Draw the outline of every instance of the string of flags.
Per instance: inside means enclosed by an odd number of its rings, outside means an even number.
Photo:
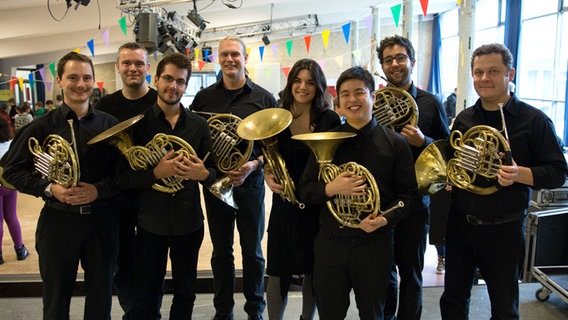
[[[55,61],[47,64],[35,71],[30,72],[27,79],[32,89],[36,82],[43,82],[47,91],[50,92],[54,81],[47,81],[45,76],[51,74],[51,79],[55,79],[56,73],[56,68]],[[207,48],[202,51],[198,48],[194,48],[194,52],[200,72],[208,63],[212,63],[216,74],[220,72],[220,65],[212,62],[217,60],[217,51],[210,52]],[[85,43],[92,57],[95,57],[95,39],[100,36],[108,48],[109,44],[109,28],[105,28],[100,34]],[[9,83],[12,92],[17,83],[22,91],[24,87],[24,78],[11,76],[0,73],[0,84]],[[326,60],[334,60],[342,67],[345,55],[352,55],[360,61],[362,48],[329,59],[318,61],[324,71]],[[273,55],[275,58],[280,47],[278,42],[274,42],[267,46],[259,46],[258,49],[261,63],[263,61],[266,47],[271,46]],[[400,15],[402,10],[402,4],[398,4],[391,7],[391,12],[396,28],[400,27],[399,26]],[[345,42],[349,43],[351,31],[351,22],[341,25]],[[328,48],[331,29],[325,29],[321,33],[324,48]],[[296,39],[290,39],[285,41],[285,45],[287,56],[290,57],[293,49],[294,43]],[[306,53],[310,52],[313,36],[311,34],[303,37]],[[369,34],[372,34],[372,16],[367,16],[362,20]],[[118,21],[123,34],[127,37],[127,23],[125,15]],[[428,0],[420,0],[424,16],[427,16]],[[291,67],[285,66],[280,69],[284,74],[287,77]],[[97,82],[98,88],[103,92],[104,82]],[[73,51],[81,54],[81,47],[77,47]],[[35,74],[38,71],[42,80],[37,80]],[[147,75],[146,79],[148,83],[151,83],[151,75]],[[208,59],[205,61],[199,58],[201,54]],[[186,55],[189,55],[191,49],[187,48]],[[8,80],[2,81],[2,77],[9,77]],[[153,59],[157,60],[156,52]],[[462,0],[457,0],[458,6]],[[250,53],[250,48],[247,48],[247,53]],[[46,68],[50,73],[46,74]]]

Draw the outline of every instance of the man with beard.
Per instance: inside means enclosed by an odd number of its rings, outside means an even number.
[[[146,86],[146,77],[150,69],[146,48],[140,44],[133,41],[122,45],[118,50],[117,60],[115,64],[117,73],[121,76],[123,88],[109,95],[103,96],[95,108],[113,115],[121,122],[144,112],[156,102],[157,96],[156,90]],[[134,191],[125,191],[116,201],[115,209],[119,218],[119,253],[114,281],[117,291],[119,303],[126,314],[132,305],[132,280],[134,241],[138,198],[138,193]]]
[[[259,144],[255,144],[251,158],[239,168],[228,173],[234,186],[234,197],[239,209],[234,209],[209,192],[204,192],[207,211],[207,215],[213,250],[211,262],[214,279],[214,304],[216,311],[215,319],[233,319],[235,280],[235,269],[233,251],[233,245],[235,221],[239,231],[243,260],[243,289],[246,301],[244,308],[250,319],[262,319],[262,314],[265,307],[264,294],[264,270],[265,262],[262,251],[261,242],[264,232],[264,188],[263,159]],[[228,36],[219,43],[218,55],[223,77],[216,83],[200,91],[196,96],[192,104],[191,110],[213,113],[231,113],[243,119],[254,112],[267,108],[278,107],[277,101],[271,93],[251,81],[246,74],[245,66],[248,56],[244,41],[238,37]]]
[[[423,268],[429,217],[430,196],[422,196],[422,204],[411,215],[397,224],[395,228],[394,241],[394,250],[395,258],[387,295],[387,301],[385,307],[385,319],[415,319],[420,319],[422,310],[422,272]],[[415,52],[411,42],[403,37],[396,35],[382,40],[376,51],[384,73],[389,81],[389,85],[393,85],[410,93],[417,103],[419,116],[417,126],[406,124],[400,133],[404,136],[411,148],[415,162],[422,151],[435,140],[449,138],[449,130],[445,111],[440,101],[431,94],[416,87],[411,79],[411,74],[415,64]],[[397,266],[400,279],[400,291],[397,287]],[[397,294],[399,303],[397,317],[395,318],[395,313],[397,309]]]
[[[157,165],[150,169],[136,171],[129,169],[129,165],[125,159],[119,163],[119,173],[116,181],[120,188],[138,190],[139,198],[134,259],[134,303],[130,311],[125,317],[129,319],[159,319],[163,293],[163,283],[166,272],[168,252],[171,260],[173,283],[173,299],[168,319],[191,319],[195,297],[198,255],[204,234],[203,215],[200,200],[198,182],[207,188],[215,179],[215,164],[212,156],[202,161],[211,151],[211,141],[209,129],[205,120],[184,108],[179,102],[186,90],[191,73],[191,63],[185,55],[178,53],[173,53],[162,59],[158,64],[154,81],[158,94],[157,102],[144,113],[144,117],[133,127],[132,138],[134,146],[145,146],[149,143],[172,143],[173,147],[161,159]],[[173,193],[161,191],[153,187],[157,184],[165,188],[170,187],[163,179],[168,179],[181,183],[183,187]],[[155,136],[159,133],[165,134],[167,138],[156,141]],[[189,144],[197,155],[192,154],[184,143]],[[185,141],[182,143],[176,142],[177,138]],[[158,152],[163,148],[157,145]]]

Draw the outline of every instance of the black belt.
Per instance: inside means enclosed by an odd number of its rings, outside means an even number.
[[[474,225],[499,225],[515,221],[520,220],[524,217],[524,211],[518,212],[511,214],[499,217],[491,218],[480,218],[475,216],[469,215],[464,215],[468,223]]]
[[[53,201],[49,200],[45,201],[45,206],[54,209],[58,210],[72,213],[87,214],[91,214],[91,205],[71,205]]]

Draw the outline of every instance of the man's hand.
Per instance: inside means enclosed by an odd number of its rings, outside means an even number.
[[[364,176],[357,175],[351,172],[342,172],[325,186],[325,194],[329,197],[337,195],[347,195],[360,196],[365,195],[366,181]]]
[[[513,159],[513,164],[509,166],[505,165],[502,165],[498,173],[498,183],[502,186],[506,187],[511,185],[516,182],[517,178],[519,174],[519,169],[517,165]]]
[[[359,227],[364,231],[368,233],[370,233],[382,227],[387,225],[388,223],[387,219],[383,216],[373,217],[369,214],[366,218],[361,221]]]
[[[176,173],[175,176],[186,180],[205,181],[209,175],[209,171],[205,167],[203,161],[194,155],[189,155],[189,158],[183,157],[179,160],[175,162],[176,167],[174,169]]]
[[[245,180],[250,174],[251,173],[257,169],[257,161],[253,160],[254,161],[248,161],[239,168],[236,170],[228,172],[228,175],[231,180],[232,181],[234,186],[237,187],[243,184]]]
[[[159,163],[154,167],[153,172],[155,179],[161,179],[171,177],[177,175],[177,163],[182,162],[183,155],[181,154],[177,156],[174,155],[174,151],[170,150],[167,154],[163,156]]]
[[[63,203],[66,203],[72,205],[83,205],[94,202],[98,197],[98,192],[95,186],[91,184],[83,182],[79,182],[77,186],[73,187],[65,188],[64,186],[54,183],[51,188],[53,196]]]
[[[416,147],[420,147],[424,145],[425,141],[425,137],[424,135],[418,127],[413,126],[409,124],[406,124],[403,128],[401,132],[401,135],[405,137],[408,143],[412,146]]]
[[[265,165],[264,171],[265,169],[265,175],[264,175],[266,183],[272,192],[280,195],[283,193],[284,189],[282,185],[276,182],[276,178],[273,172],[270,167],[266,166]]]

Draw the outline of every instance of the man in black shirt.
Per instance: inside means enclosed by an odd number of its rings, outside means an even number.
[[[452,202],[447,224],[446,241],[446,263],[445,286],[440,302],[442,319],[467,319],[472,286],[477,266],[486,283],[491,303],[492,319],[519,319],[519,269],[524,253],[524,221],[531,197],[531,189],[557,188],[563,185],[568,171],[566,161],[552,122],[543,112],[519,100],[509,89],[509,82],[514,79],[515,70],[512,66],[513,57],[508,49],[501,44],[486,44],[473,51],[471,62],[474,87],[479,97],[476,103],[458,114],[452,130],[459,130],[462,134],[476,125],[487,125],[502,131],[503,136],[507,137],[512,155],[512,165],[501,165],[495,182],[500,186],[496,192],[488,195],[481,195],[454,187],[452,189]],[[499,104],[503,104],[503,110],[501,114]]]
[[[211,262],[214,279],[215,292],[214,303],[216,311],[215,319],[233,319],[235,280],[235,271],[233,251],[233,245],[235,221],[240,237],[243,261],[243,292],[247,300],[244,308],[250,319],[261,319],[265,307],[264,294],[264,270],[265,262],[262,251],[261,242],[264,232],[265,213],[264,206],[264,177],[262,168],[263,160],[260,146],[256,143],[251,158],[239,168],[228,173],[234,185],[233,196],[239,209],[235,209],[226,204],[209,192],[204,193],[210,234],[213,247]],[[245,67],[248,57],[245,44],[240,38],[230,36],[221,41],[219,47],[219,60],[223,76],[218,82],[200,91],[196,96],[191,106],[191,110],[215,113],[231,113],[243,119],[254,112],[271,107],[278,107],[276,100],[269,92],[251,81],[246,74]]]
[[[113,270],[116,261],[117,223],[109,198],[119,193],[114,185],[112,175],[118,154],[115,149],[105,144],[87,145],[87,141],[117,123],[117,119],[88,105],[95,81],[93,64],[88,57],[71,51],[58,61],[56,82],[64,93],[64,102],[61,107],[30,123],[17,134],[5,159],[4,178],[21,192],[44,198],[45,203],[38,220],[36,235],[36,247],[39,257],[39,266],[43,287],[44,319],[68,319],[70,300],[73,293],[79,261],[85,273],[85,287],[87,291],[85,300],[84,319],[110,319]],[[80,176],[73,176],[79,183],[65,184],[65,175],[46,178],[34,171],[34,156],[28,148],[28,141],[34,137],[41,144],[52,134],[58,135],[70,143],[76,158],[67,160],[66,163],[78,162]]]
[[[191,71],[191,62],[184,54],[174,53],[163,58],[158,64],[154,84],[158,92],[157,102],[144,113],[144,117],[136,123],[132,134],[133,144],[160,152],[164,148],[168,151],[153,168],[136,171],[129,169],[129,165],[125,159],[119,164],[118,185],[124,189],[132,189],[140,191],[137,233],[135,243],[134,304],[126,318],[135,320],[150,319],[159,319],[163,292],[163,283],[166,272],[168,252],[171,260],[174,294],[169,319],[191,319],[195,297],[198,255],[204,234],[203,216],[200,199],[198,182],[205,187],[210,186],[216,178],[215,163],[211,154],[211,139],[209,129],[205,120],[184,108],[179,102],[186,90]],[[181,190],[173,192],[162,192],[156,184],[166,189],[171,188],[170,182],[182,183]],[[157,140],[153,138],[159,133],[167,134],[168,140]],[[173,149],[168,150],[168,143],[172,143]],[[188,156],[178,151],[188,151]],[[191,148],[197,153],[191,155]],[[183,142],[175,142],[179,137]]]
[[[349,294],[353,288],[360,319],[382,319],[387,287],[393,260],[393,226],[410,214],[419,201],[413,160],[410,148],[402,136],[390,129],[377,123],[372,114],[374,83],[372,75],[358,66],[342,72],[337,82],[340,111],[346,116],[346,123],[332,131],[341,131],[358,133],[355,137],[348,139],[339,146],[332,163],[338,165],[353,161],[367,168],[375,179],[380,191],[380,203],[383,211],[394,206],[398,201],[402,201],[405,206],[376,217],[360,217],[362,220],[358,228],[345,227],[335,219],[327,206],[323,206],[320,215],[320,229],[314,244],[314,288],[320,319],[344,319],[349,306]],[[365,179],[349,171],[341,173],[327,184],[318,180],[319,167],[312,155],[306,166],[298,187],[299,196],[307,203],[321,203],[332,200],[335,195],[359,196],[365,193]]]
[[[146,49],[140,43],[130,42],[121,46],[118,50],[116,65],[116,71],[121,77],[123,88],[109,95],[104,96],[98,103],[95,108],[106,112],[114,116],[121,122],[142,113],[155,104],[157,97],[156,90],[147,86],[146,77],[150,68]],[[124,191],[122,195],[116,198],[116,203],[113,207],[117,212],[119,220],[119,250],[117,262],[117,268],[114,279],[118,298],[122,308],[126,314],[132,304],[133,297],[132,286],[132,280],[134,240],[138,199],[138,191]]]
[[[388,297],[385,309],[385,319],[420,319],[422,311],[422,272],[424,265],[424,256],[428,229],[430,196],[422,196],[422,206],[418,208],[407,218],[395,226],[394,244],[395,264],[394,262],[388,291]],[[406,139],[411,148],[415,160],[428,145],[439,139],[447,139],[449,135],[449,130],[444,109],[439,100],[431,94],[416,87],[411,79],[411,75],[415,62],[415,52],[411,42],[403,37],[396,35],[382,40],[377,52],[384,73],[391,84],[410,93],[417,103],[419,116],[417,125],[406,124],[400,132]],[[397,266],[400,279],[400,294],[398,291]],[[399,303],[397,317],[394,316],[397,309],[397,299]]]

